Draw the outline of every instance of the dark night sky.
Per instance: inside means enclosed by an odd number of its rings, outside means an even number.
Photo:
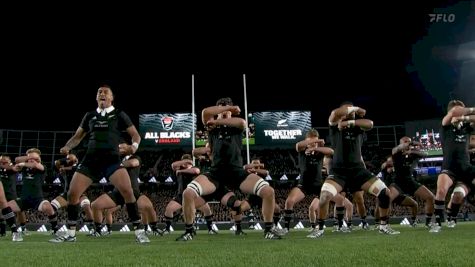
[[[3,116],[0,129],[75,130],[85,112],[96,108],[95,95],[99,84],[106,83],[111,85],[116,96],[116,106],[126,111],[138,125],[139,113],[168,112],[189,112],[191,108],[191,74],[195,74],[196,111],[215,103],[217,97],[230,96],[244,109],[242,73],[247,75],[248,111],[279,110],[311,110],[314,126],[325,126],[329,112],[345,99],[368,109],[367,116],[375,121],[376,125],[399,124],[407,120],[441,117],[441,111],[454,90],[458,86],[460,62],[447,57],[449,48],[475,39],[475,34],[468,29],[473,26],[475,12],[470,2],[434,1],[424,5],[412,2],[381,5],[348,7],[343,10],[341,6],[287,9],[284,5],[276,11],[270,10],[255,11],[251,14],[232,14],[222,11],[212,17],[195,15],[193,22],[185,23],[178,16],[171,20],[160,18],[164,11],[152,18],[137,15],[138,19],[121,15],[94,17],[95,26],[65,16],[53,19],[38,20],[25,26],[8,27],[3,36],[3,72],[1,81]],[[430,23],[429,13],[455,13],[455,23]],[[18,113],[26,113],[28,119],[16,119]],[[67,17],[71,19],[71,23],[61,20]]]

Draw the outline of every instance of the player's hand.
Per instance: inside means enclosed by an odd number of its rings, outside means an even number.
[[[210,119],[206,124],[206,126],[210,129],[212,129],[216,127],[217,125],[217,124],[216,120],[212,119]]]
[[[239,115],[241,112],[241,108],[240,110],[239,106],[231,106],[229,110],[232,114],[233,115]]]
[[[69,147],[65,146],[60,149],[60,153],[64,155],[68,155],[71,149]]]
[[[341,130],[348,128],[348,124],[347,121],[340,121],[338,124],[338,129]]]
[[[360,107],[355,113],[356,115],[360,117],[364,117],[366,113],[366,110]]]

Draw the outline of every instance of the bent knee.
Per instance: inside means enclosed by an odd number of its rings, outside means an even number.
[[[264,186],[261,190],[260,188],[259,196],[262,198],[273,198],[275,196],[275,192],[273,188],[269,186]]]

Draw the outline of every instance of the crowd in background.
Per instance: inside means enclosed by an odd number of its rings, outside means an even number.
[[[157,211],[159,222],[163,221],[166,205],[176,193],[176,179],[171,168],[172,162],[180,159],[182,154],[192,152],[180,149],[166,150],[158,151],[142,151],[138,153],[142,160],[141,177],[141,189],[152,201]],[[259,157],[264,164],[272,179],[271,183],[276,190],[276,203],[283,209],[287,195],[299,173],[297,161],[297,154],[294,149],[267,149],[251,151],[250,158]],[[366,147],[364,150],[367,168],[375,173],[379,172],[380,166],[386,156],[378,147],[370,148]],[[52,199],[62,191],[62,184],[52,184],[53,180],[60,177],[51,169],[44,189],[46,199]],[[294,207],[295,220],[308,220],[308,208],[314,196],[310,195]],[[213,211],[215,221],[232,221],[231,216],[227,208],[217,203],[210,205]],[[92,202],[101,192],[111,190],[110,184],[98,184],[88,189],[87,194]],[[46,222],[48,218],[37,211],[29,210],[26,215],[30,223]],[[375,208],[375,197],[365,193],[365,203],[369,217],[373,215]],[[129,221],[124,208],[114,214],[116,223],[120,223]],[[420,181],[434,191],[436,178],[437,177],[419,177]],[[403,207],[395,206],[392,210],[392,216],[410,215],[410,210]],[[467,204],[461,209],[461,213],[470,212],[475,212],[474,206]],[[59,219],[62,223],[66,221],[65,212],[61,212]],[[260,209],[254,209],[253,214],[260,220]],[[419,213],[424,214],[423,203],[419,201]],[[182,221],[181,214],[176,214],[175,220]],[[279,179],[285,174],[289,180]],[[172,181],[165,181],[171,176]],[[244,160],[248,157],[243,154]]]

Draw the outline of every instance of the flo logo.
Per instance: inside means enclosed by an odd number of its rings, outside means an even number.
[[[164,117],[161,119],[162,127],[166,130],[171,130],[173,127],[174,121],[173,117],[170,117],[166,116],[168,117]]]
[[[451,23],[455,21],[455,14],[447,14],[439,13],[437,14],[429,14],[431,24],[432,23],[437,23],[442,22],[447,23]]]

